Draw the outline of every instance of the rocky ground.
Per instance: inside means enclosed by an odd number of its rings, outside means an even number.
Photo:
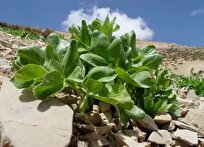
[[[153,120],[147,117],[142,120],[131,121],[129,128],[123,128],[114,116],[114,112],[111,106],[105,103],[99,103],[93,106],[93,110],[87,114],[74,113],[73,110],[77,110],[78,100],[79,98],[71,91],[62,93],[58,95],[59,99],[55,99],[43,102],[34,100],[30,91],[18,90],[10,83],[9,78],[12,74],[11,63],[15,56],[17,47],[32,45],[43,46],[44,42],[40,40],[35,40],[23,39],[0,31],[0,85],[2,84],[0,92],[0,147],[7,147],[11,146],[20,147],[24,146],[29,147],[33,147],[38,146],[42,147],[47,146],[52,147],[61,146],[114,146],[147,147],[170,146],[179,147],[197,146],[204,147],[204,98],[196,95],[194,90],[179,89],[179,99],[182,111],[182,115],[180,118],[176,118],[167,113],[157,115]],[[157,43],[152,42],[158,47],[158,51],[164,56],[164,60],[163,64],[172,69],[174,73],[178,74],[187,75],[192,67],[197,71],[202,71],[204,67],[203,61],[204,49],[181,46],[174,44]],[[143,46],[147,44],[153,44],[148,42],[138,41],[138,46]],[[68,145],[68,144],[71,139],[71,143]],[[69,108],[66,104],[69,104]]]

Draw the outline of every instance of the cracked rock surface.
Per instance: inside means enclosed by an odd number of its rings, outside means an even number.
[[[53,99],[47,100],[42,102],[37,100],[33,97],[31,92],[23,90],[19,90],[14,87],[8,78],[2,78],[2,88],[0,92],[0,112],[1,138],[0,136],[1,142],[1,146],[5,147],[7,143],[9,146],[20,147],[47,147],[45,146],[54,147],[58,146],[60,147],[68,145],[72,134],[72,121],[73,113],[72,109],[57,99]]]

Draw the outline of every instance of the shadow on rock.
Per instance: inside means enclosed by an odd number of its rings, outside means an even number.
[[[40,103],[37,108],[39,110],[37,111],[43,112],[47,111],[51,106],[63,106],[66,104],[62,103],[63,102],[56,98],[48,98],[50,99],[46,99],[41,102]]]
[[[32,90],[26,89],[25,88],[22,92],[22,94],[19,98],[21,102],[31,102],[36,100],[36,99],[33,95]]]

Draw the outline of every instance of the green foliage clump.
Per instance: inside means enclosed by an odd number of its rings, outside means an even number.
[[[161,55],[158,54],[154,46],[148,46],[142,49],[136,48],[136,36],[133,31],[117,37],[112,34],[119,29],[119,26],[115,24],[115,17],[111,22],[107,16],[104,22],[96,18],[90,25],[87,25],[85,21],[82,21],[82,26],[73,26],[69,28],[69,31],[72,35],[70,40],[66,40],[55,35],[50,35],[47,39],[47,45],[41,48],[35,47],[27,47],[18,49],[18,58],[12,63],[16,71],[12,81],[17,88],[33,88],[33,92],[35,97],[42,100],[63,90],[68,87],[73,89],[81,97],[80,112],[85,112],[89,111],[95,101],[102,101],[111,104],[118,113],[121,121],[125,126],[130,119],[142,119],[146,115],[145,112],[153,116],[160,112],[168,111],[175,112],[178,108],[176,97],[172,92],[170,87],[170,80],[166,71],[158,69],[162,59]]]
[[[1,30],[8,33],[13,35],[16,36],[20,36],[22,38],[28,38],[33,40],[37,40],[43,37],[41,36],[43,35],[37,34],[35,34],[28,31],[24,29],[14,29],[7,27],[0,27],[0,31]]]
[[[174,76],[176,85],[179,87],[177,88],[181,88],[185,87],[189,89],[194,89],[197,95],[200,96],[204,96],[204,79],[203,75],[198,73],[194,73],[192,69],[191,72],[190,76],[176,76],[176,75]]]

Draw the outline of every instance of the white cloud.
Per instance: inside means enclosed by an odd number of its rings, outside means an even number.
[[[131,18],[126,15],[126,14],[121,12],[118,10],[114,10],[114,11],[107,7],[108,8],[99,8],[95,6],[93,8],[89,9],[83,9],[73,10],[68,14],[67,19],[62,22],[62,24],[67,30],[67,27],[73,24],[81,26],[81,20],[83,19],[87,21],[87,23],[91,23],[92,20],[96,18],[98,18],[102,20],[104,20],[107,15],[108,14],[111,19],[115,17],[116,17],[116,22],[119,26],[120,24],[120,31],[119,29],[116,33],[115,31],[115,35],[120,35],[124,34],[133,30],[136,32],[137,38],[138,39],[144,40],[148,40],[152,39],[154,33],[152,29],[149,28],[143,18],[139,17],[135,18]]]
[[[190,16],[194,16],[200,14],[204,14],[204,9],[199,9],[192,11],[190,14]]]

